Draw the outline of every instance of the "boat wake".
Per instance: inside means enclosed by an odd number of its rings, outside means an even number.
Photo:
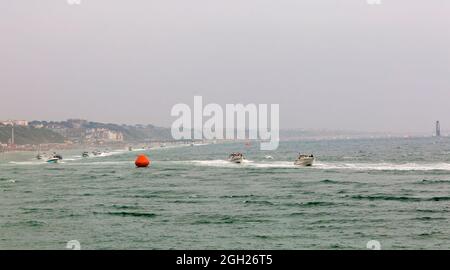
[[[130,161],[96,161],[92,162],[85,162],[73,163],[69,163],[66,165],[77,166],[89,166],[108,165],[113,165],[134,164],[134,162]]]
[[[236,167],[251,163],[251,161],[245,160],[243,160],[241,164],[233,163],[227,160],[193,160],[191,161],[182,161],[183,163],[187,163],[199,166],[203,166],[220,167]]]
[[[6,164],[21,165],[39,165],[48,164],[44,161],[27,161],[19,162],[11,161]]]
[[[305,169],[336,170],[372,171],[450,171],[450,163],[431,163],[427,164],[411,163],[400,164],[390,163],[354,163],[317,162],[313,166]],[[259,162],[248,160],[244,160],[243,164],[235,164],[225,160],[193,160],[188,162],[194,165],[200,166],[223,167],[230,167],[234,168],[238,167],[251,168],[305,168],[300,166],[294,165],[294,163],[290,161],[264,162]]]
[[[424,164],[416,163],[406,163],[402,164],[388,163],[321,163],[317,162],[313,167],[326,170],[338,170],[342,169],[347,170],[377,171],[450,171],[450,163],[422,163]]]
[[[82,157],[80,156],[75,156],[77,157],[70,158],[66,158],[63,160],[68,161],[77,161],[82,159]]]
[[[123,154],[129,152],[127,151],[121,150],[117,150],[115,151],[107,152],[103,152],[98,155],[92,155],[91,152],[89,157],[83,157],[80,155],[76,155],[67,157],[62,160],[58,161],[58,164],[65,164],[76,161],[79,161],[91,158],[95,158],[108,157]],[[41,160],[32,159],[34,160],[22,161],[11,161],[6,164],[15,165],[42,165],[49,164],[46,160],[45,158]]]
[[[238,167],[257,168],[295,168],[296,166],[291,162],[283,162],[261,163],[250,160],[245,159],[239,164],[231,162],[227,160],[197,160],[187,161],[183,163],[190,163],[194,165],[202,166],[221,167],[229,167],[234,168]]]

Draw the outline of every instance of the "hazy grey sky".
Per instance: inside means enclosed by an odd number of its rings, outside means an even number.
[[[68,5],[66,0],[1,0],[0,8],[0,119],[50,119],[83,118],[104,122],[150,123],[169,127],[174,118],[169,115],[173,105],[180,102],[192,104],[194,95],[202,95],[206,103],[280,103],[281,127],[343,129],[375,131],[432,131],[435,120],[440,119],[444,129],[450,129],[450,0],[382,0],[382,5],[368,5],[366,0],[133,0],[81,0],[81,5]]]

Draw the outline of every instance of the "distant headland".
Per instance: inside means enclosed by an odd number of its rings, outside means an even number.
[[[68,148],[74,145],[121,145],[133,143],[143,143],[167,141],[171,140],[170,129],[151,125],[122,125],[107,123],[92,122],[87,120],[77,119],[70,119],[65,121],[38,121],[14,120],[0,121],[0,150],[35,150],[37,146],[50,146],[53,148]]]

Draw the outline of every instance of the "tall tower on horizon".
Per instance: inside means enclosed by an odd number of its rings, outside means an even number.
[[[436,137],[440,137],[441,136],[441,132],[440,123],[438,120],[436,123]]]

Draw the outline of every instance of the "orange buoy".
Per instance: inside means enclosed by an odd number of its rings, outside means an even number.
[[[135,163],[136,167],[148,167],[150,165],[150,161],[148,157],[144,155],[140,155],[136,158]]]

